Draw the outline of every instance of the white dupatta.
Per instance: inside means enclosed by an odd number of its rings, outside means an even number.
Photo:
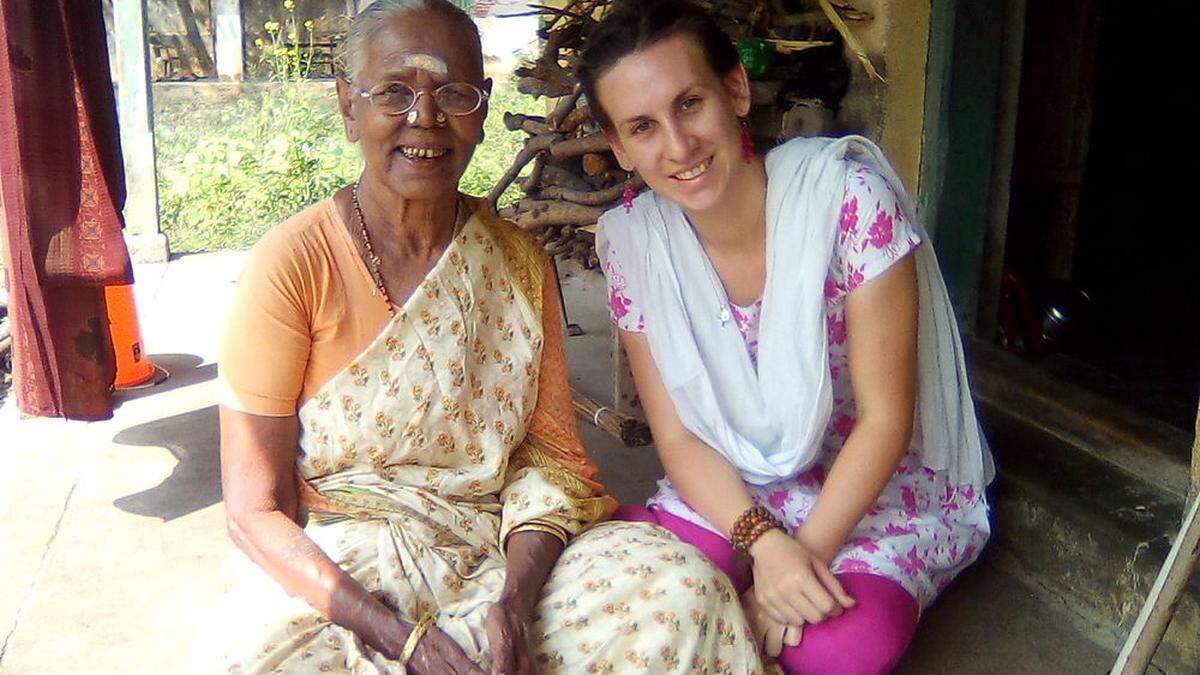
[[[852,136],[839,139],[795,139],[767,154],[767,274],[761,311],[757,373],[735,323],[718,318],[729,301],[702,246],[679,206],[649,190],[638,197],[630,214],[618,207],[600,218],[598,250],[608,251],[608,240],[620,251],[628,294],[641,300],[648,320],[647,337],[658,368],[684,427],[727,458],[747,482],[760,485],[797,475],[811,466],[818,457],[831,415],[832,399],[825,317],[824,284],[833,253],[847,171],[846,159],[855,159],[876,171],[895,188],[905,216],[926,242],[916,252],[919,289],[919,358],[917,427],[924,466],[948,473],[953,482],[982,488],[995,474],[987,445],[980,431],[968,385],[961,342],[951,306],[929,237],[914,217],[911,201],[881,150],[866,138]]]

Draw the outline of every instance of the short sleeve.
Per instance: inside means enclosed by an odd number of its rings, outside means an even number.
[[[637,298],[629,296],[628,286],[623,272],[622,253],[609,239],[604,239],[598,250],[602,270],[606,280],[610,318],[619,329],[635,333],[645,333],[645,318]]]
[[[243,412],[269,416],[284,416],[296,413],[312,342],[307,298],[303,257],[296,252],[283,232],[270,232],[253,249],[238,281],[233,303],[227,315],[220,346],[218,362],[221,404]]]
[[[849,293],[862,284],[878,276],[921,244],[921,238],[909,220],[893,187],[878,172],[859,162],[850,161],[839,219],[839,230],[831,279],[844,292]]]

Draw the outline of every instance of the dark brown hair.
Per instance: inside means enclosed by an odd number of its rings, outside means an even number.
[[[606,128],[612,129],[612,120],[601,107],[596,89],[598,80],[622,58],[647,48],[665,39],[681,34],[686,34],[696,41],[713,69],[719,75],[726,75],[739,64],[739,56],[730,38],[723,32],[709,13],[687,0],[618,0],[611,11],[589,32],[585,40],[585,46],[576,70],[582,91],[591,107],[594,117]]]

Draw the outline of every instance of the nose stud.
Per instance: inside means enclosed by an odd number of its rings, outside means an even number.
[[[418,122],[419,116],[419,112],[415,107],[407,112],[405,120],[408,125],[414,125]],[[436,112],[434,119],[435,125],[440,127],[445,125],[447,121],[447,115],[440,110]]]

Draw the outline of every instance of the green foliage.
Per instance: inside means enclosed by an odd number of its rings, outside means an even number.
[[[173,251],[186,252],[248,248],[270,227],[352,181],[362,171],[358,148],[346,141],[331,86],[277,80],[227,102],[177,101],[158,105],[155,119],[161,218]],[[461,181],[462,191],[484,196],[506,170],[522,146],[524,134],[505,130],[502,120],[504,111],[541,113],[540,103],[504,87],[494,93],[485,127],[486,136]],[[517,198],[514,186],[501,201],[502,206]]]

